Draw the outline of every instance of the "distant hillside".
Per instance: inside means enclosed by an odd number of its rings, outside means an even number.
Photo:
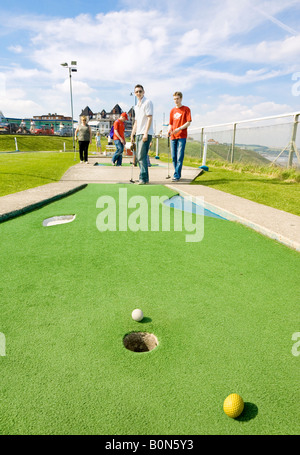
[[[236,144],[234,150],[234,162],[240,162],[258,164],[262,165],[267,164],[271,164],[269,160],[259,154],[257,150],[259,146],[255,146],[256,150],[255,150],[250,146],[246,146],[242,144]],[[207,159],[219,159],[229,161],[231,154],[231,144],[222,144],[214,143],[208,145],[207,154]],[[186,147],[186,153],[190,156],[200,157],[200,142],[193,140],[191,141],[189,140]]]
[[[247,150],[252,150],[256,152],[267,152],[269,149],[269,147],[256,144],[235,144],[239,147],[243,149],[244,148],[249,149]]]
[[[240,148],[244,148],[249,150],[253,150],[254,151],[262,154],[266,154],[274,157],[279,154],[282,150],[281,148],[271,148],[269,147],[256,144],[246,144],[248,145],[242,144],[237,144]],[[288,155],[289,151],[287,150],[283,153]]]
[[[262,156],[254,150],[249,150],[240,146],[236,145],[234,152],[234,162],[251,163],[261,165],[270,164],[270,161]],[[231,144],[217,144],[215,143],[208,146],[207,155],[207,159],[229,161],[231,152]],[[200,142],[189,138],[186,147],[185,151],[185,155],[191,157],[199,159],[201,158],[201,146]],[[168,154],[168,146],[167,139],[159,139],[159,153],[164,154]],[[154,153],[156,150],[156,142],[154,141],[151,149]],[[170,153],[172,151],[169,149]]]

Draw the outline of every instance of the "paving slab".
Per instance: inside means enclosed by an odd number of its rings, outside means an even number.
[[[133,180],[137,181],[139,177],[139,167],[129,165],[115,166],[111,165],[111,157],[95,158],[89,158],[89,164],[78,164],[69,168],[62,178],[60,182],[72,182],[74,181],[82,183],[129,183],[133,176]],[[168,176],[172,177],[173,174],[172,163],[169,163],[169,171],[168,168],[168,164],[152,158],[151,161],[152,166],[148,168],[149,176],[149,184],[156,184],[165,185],[171,178],[167,179]],[[183,178],[181,179],[180,184],[187,184],[194,180],[200,173],[200,169],[191,167],[183,166],[182,174]],[[124,157],[123,162],[125,164],[130,164],[132,157]]]
[[[84,188],[87,184],[79,184],[76,182],[67,182],[63,184],[56,182],[8,195],[0,197],[0,222],[6,221],[15,217],[29,212],[54,201],[72,194]]]

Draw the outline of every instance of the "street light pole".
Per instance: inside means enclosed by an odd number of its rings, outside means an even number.
[[[72,126],[72,132],[73,146],[74,158],[74,162],[76,159],[76,151],[74,133],[74,128],[73,109],[73,105],[72,86],[72,72],[77,72],[77,67],[76,69],[77,63],[76,61],[71,61],[71,65],[69,67],[68,63],[64,63],[60,65],[66,67],[67,67],[69,71],[70,89],[71,106]]]
[[[72,69],[73,68],[69,67],[69,72],[70,88],[71,106],[72,125],[72,131],[73,145],[74,159],[75,162],[76,158],[76,153],[75,144],[74,131],[74,127],[73,110],[73,104],[72,87],[72,76],[71,78]]]

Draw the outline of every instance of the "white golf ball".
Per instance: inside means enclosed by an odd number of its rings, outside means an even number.
[[[138,309],[134,309],[136,310],[133,310],[132,315],[132,319],[139,322],[143,319],[144,316],[142,310]]]

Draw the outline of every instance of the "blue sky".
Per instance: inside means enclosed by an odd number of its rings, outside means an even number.
[[[25,2],[17,0],[12,5],[7,2],[0,6],[0,110],[8,117],[29,117],[50,112],[71,115],[68,71],[59,64],[73,60],[78,61],[78,72],[73,74],[74,117],[78,118],[81,111],[87,105],[95,112],[109,110],[118,102],[124,111],[131,107],[134,98],[130,95],[136,82],[145,86],[146,96],[153,100],[157,129],[173,106],[172,92],[179,90],[184,94],[183,103],[191,107],[194,127],[299,111],[300,89],[296,84],[300,76],[300,0],[209,0],[164,0],[129,0],[84,2],[80,0],[43,2],[31,0]]]

